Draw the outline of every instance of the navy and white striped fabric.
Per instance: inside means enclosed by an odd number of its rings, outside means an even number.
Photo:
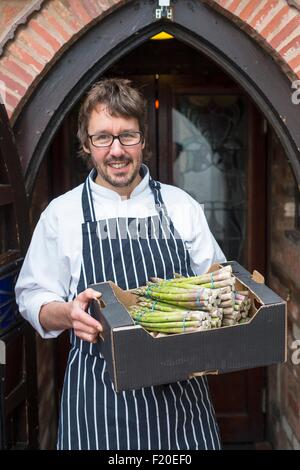
[[[66,372],[62,398],[57,447],[59,449],[162,450],[220,449],[219,432],[211,402],[206,377],[201,377],[171,384],[115,393],[106,368],[106,363],[97,346],[81,340],[71,332],[72,347],[70,352]],[[82,267],[77,294],[86,289],[89,284],[111,280],[125,290],[144,285],[151,276],[166,278],[173,277],[174,272],[188,276],[193,275],[188,254],[181,239],[168,215],[161,196],[160,184],[150,179],[150,185],[154,196],[157,212],[154,216],[136,219],[124,218],[96,220],[88,177],[82,193],[82,204],[85,222],[82,227],[83,245]]]

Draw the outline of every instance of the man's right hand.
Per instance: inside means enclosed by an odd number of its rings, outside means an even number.
[[[93,343],[96,343],[100,332],[102,332],[102,327],[100,323],[87,313],[88,307],[90,303],[93,299],[99,299],[102,295],[97,291],[89,288],[79,294],[73,301],[65,302],[54,301],[46,304],[41,307],[39,317],[40,322],[43,328],[48,331],[55,330],[61,330],[73,328],[76,336],[83,340]]]
[[[73,327],[75,334],[81,339],[92,343],[96,343],[100,332],[102,332],[102,327],[100,323],[87,313],[88,306],[93,299],[97,300],[101,297],[101,293],[95,290],[89,288],[82,292],[71,302],[69,315],[72,329]]]

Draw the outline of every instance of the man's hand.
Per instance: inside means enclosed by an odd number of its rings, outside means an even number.
[[[89,288],[79,294],[73,301],[65,302],[54,301],[43,305],[40,310],[39,316],[39,320],[42,326],[46,331],[57,330],[63,330],[73,328],[76,336],[83,340],[93,343],[96,343],[100,332],[102,332],[102,327],[100,323],[87,313],[88,307],[92,299],[100,299],[101,293]]]
[[[76,336],[77,336],[81,339],[92,343],[96,343],[100,332],[102,332],[102,328],[101,324],[90,315],[86,313],[91,300],[100,298],[102,294],[94,290],[89,288],[79,294],[70,304],[69,319],[70,317],[71,326],[74,330]]]

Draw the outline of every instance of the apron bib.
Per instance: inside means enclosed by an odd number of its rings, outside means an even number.
[[[71,346],[65,376],[61,402],[57,447],[59,449],[128,450],[171,450],[220,449],[220,441],[219,432],[210,398],[206,376],[175,383],[116,393],[106,369],[106,363],[97,345],[79,339],[71,330]],[[130,289],[146,284],[150,277],[172,278],[174,271],[188,277],[194,275],[190,265],[189,255],[182,240],[169,217],[162,199],[159,182],[150,179],[149,184],[152,191],[157,211],[156,215],[143,218],[111,218],[96,221],[89,178],[88,176],[84,185],[82,195],[82,205],[84,220],[82,227],[83,246],[81,271],[76,296],[91,284],[111,280],[123,289]]]

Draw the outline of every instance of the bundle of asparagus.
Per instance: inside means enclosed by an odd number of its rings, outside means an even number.
[[[243,323],[249,320],[248,315],[249,309],[250,311],[251,301],[249,295],[249,291],[234,291],[229,294],[222,295],[222,300],[220,304],[223,313],[222,326],[231,326],[237,323]]]
[[[145,287],[135,289],[131,291],[139,296],[138,303],[129,310],[135,322],[149,331],[166,334],[205,330],[222,326],[230,326],[238,322],[245,321],[250,307],[249,291],[235,291],[235,278],[232,274],[232,269],[229,265],[214,272],[188,278],[175,274],[173,279],[166,280],[152,277]]]

